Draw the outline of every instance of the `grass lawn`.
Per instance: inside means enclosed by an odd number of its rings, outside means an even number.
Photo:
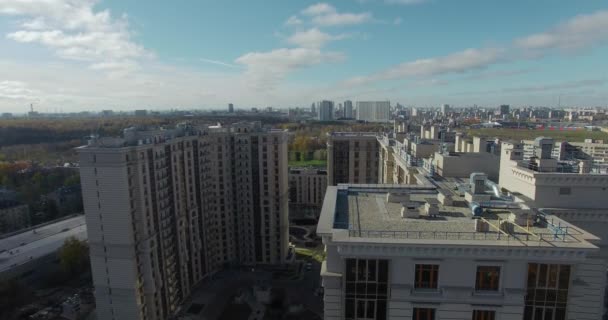
[[[303,256],[311,258],[321,263],[325,260],[326,254],[324,248],[324,246],[319,246],[316,248],[295,248],[296,254],[300,256]]]
[[[305,167],[309,166],[318,167],[326,167],[328,161],[324,160],[306,160],[304,161],[289,161],[288,165],[294,167]]]
[[[599,139],[608,140],[608,133],[597,131],[588,131],[583,129],[570,131],[564,130],[541,130],[519,129],[486,128],[482,129],[471,129],[466,131],[469,136],[475,136],[496,137],[503,140],[507,139],[520,140],[532,140],[537,137],[548,137],[553,138],[556,140],[563,140],[573,142],[582,142],[586,139]]]

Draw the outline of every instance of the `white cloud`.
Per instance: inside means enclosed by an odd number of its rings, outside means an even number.
[[[281,48],[266,52],[250,52],[236,59],[236,62],[243,65],[247,68],[246,73],[247,79],[250,85],[258,89],[269,90],[275,87],[290,73],[299,69],[324,63],[340,61],[345,58],[342,53],[334,52],[323,52],[317,48]]]
[[[558,90],[566,90],[583,88],[601,86],[608,83],[607,79],[586,79],[582,80],[578,80],[552,84],[534,85],[525,86],[519,87],[506,88],[501,90],[501,92],[510,93],[533,92],[540,92]]]
[[[300,25],[304,22],[296,16],[291,16],[286,20],[285,25],[290,26],[295,26]]]
[[[372,20],[372,16],[370,12],[356,13],[341,13],[336,10],[336,8],[326,3],[318,3],[308,7],[301,11],[302,14],[311,17],[311,22],[316,25],[321,26],[355,25],[367,22]]]
[[[351,13],[330,13],[327,14],[316,16],[312,19],[312,23],[322,26],[352,25],[364,23],[372,20],[372,15],[369,13],[357,13],[359,14]]]
[[[302,14],[312,16],[322,15],[324,14],[335,13],[336,9],[332,6],[326,3],[319,3],[312,5],[303,10],[302,9]]]
[[[27,84],[21,81],[8,80],[0,81],[0,99],[23,100],[30,100],[34,99],[35,92],[28,88]]]
[[[219,65],[231,68],[239,68],[239,66],[216,60],[209,59],[203,58],[199,58],[199,60],[203,62],[212,64]]]
[[[306,48],[319,48],[324,46],[327,42],[335,40],[339,40],[349,37],[345,34],[336,35],[332,35],[321,31],[317,28],[311,28],[311,29],[296,32],[291,36],[286,41],[291,44]]]
[[[495,48],[485,48],[483,49],[469,49],[445,56],[425,59],[419,59],[414,61],[403,63],[383,71],[367,76],[354,77],[346,81],[345,85],[352,86],[360,85],[375,81],[386,80],[420,76],[430,76],[454,73],[460,73],[472,70],[484,68],[499,61],[503,58],[502,54],[504,50]]]
[[[21,24],[22,30],[15,31],[5,35],[9,39],[23,43],[37,43],[49,48],[61,58],[66,59],[90,62],[93,69],[102,70],[112,69],[113,73],[124,66],[123,73],[137,68],[137,60],[151,55],[143,47],[132,41],[126,17],[113,18],[108,10],[95,11],[96,0],[48,0],[42,1],[20,0],[13,1],[0,1],[0,14],[24,17],[28,20]]]
[[[523,38],[517,39],[515,43],[517,47],[529,50],[541,50],[554,49],[573,50],[608,42],[608,10],[604,10],[595,12],[591,14],[579,15],[556,27],[546,32],[534,34]]]

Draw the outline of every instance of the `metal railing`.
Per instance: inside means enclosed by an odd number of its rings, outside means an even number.
[[[378,230],[357,230],[349,229],[349,237],[372,238],[400,239],[443,240],[456,240],[479,241],[485,240],[492,241],[497,241],[518,242],[527,245],[531,245],[558,241],[563,242],[581,242],[573,237],[565,238],[555,237],[551,234],[541,234],[535,235],[527,233],[511,234],[507,234],[503,232],[489,231],[480,232],[466,231],[462,232],[452,231],[427,231],[405,230]]]

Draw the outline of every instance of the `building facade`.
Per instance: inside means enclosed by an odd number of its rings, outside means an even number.
[[[357,101],[356,103],[357,115],[356,119],[361,121],[378,122],[390,122],[390,101]]]
[[[347,118],[354,118],[353,109],[353,104],[351,100],[347,100],[343,102],[344,112],[344,117]]]
[[[334,105],[333,101],[330,101],[324,100],[317,103],[318,113],[318,120],[321,121],[332,121],[334,118]]]
[[[472,320],[597,319],[602,318],[606,262],[593,256],[599,251],[594,244],[598,238],[582,229],[556,217],[547,218],[544,223],[528,225],[527,220],[534,214],[528,210],[489,210],[475,220],[471,212],[445,202],[437,202],[440,194],[444,195],[451,190],[436,190],[434,185],[408,186],[386,185],[365,186],[343,185],[329,187],[317,230],[326,247],[327,257],[321,268],[324,290],[324,319],[377,319],[432,320],[439,319]]]
[[[238,123],[226,128],[221,127],[195,128],[184,124],[172,130],[140,131],[134,128],[125,129],[124,138],[96,138],[79,150],[83,198],[88,230],[92,270],[96,296],[98,319],[165,319],[174,314],[181,302],[189,296],[192,288],[207,276],[230,264],[273,264],[285,262],[288,249],[287,132],[263,129],[260,123]]]
[[[336,185],[340,183],[378,183],[380,162],[379,155],[379,147],[376,134],[368,132],[363,133],[351,132],[335,132],[328,134],[327,151],[328,167],[328,185]]]
[[[322,205],[327,185],[327,171],[328,170],[308,167],[310,168],[289,168],[289,193],[290,205],[297,205],[312,206],[320,208]]]

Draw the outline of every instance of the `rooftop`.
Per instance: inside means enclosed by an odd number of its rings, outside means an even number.
[[[339,236],[340,240],[349,241],[367,241],[421,243],[446,243],[459,244],[525,246],[594,248],[587,240],[596,240],[596,237],[554,216],[548,216],[543,220],[538,221],[536,213],[530,210],[512,209],[512,205],[501,208],[486,208],[481,218],[475,218],[465,199],[452,190],[458,188],[454,183],[445,182],[441,184],[420,186],[405,185],[343,185],[328,187],[317,233],[322,234],[330,233]],[[442,205],[437,199],[438,193],[455,197],[450,205]],[[486,224],[485,228],[476,229],[476,224]],[[404,216],[403,211],[410,213]]]
[[[123,133],[122,137],[100,137],[93,135],[86,146],[79,147],[80,151],[90,148],[120,148],[134,146],[163,143],[172,140],[184,137],[204,136],[209,134],[218,133],[231,133],[242,134],[260,132],[275,134],[286,133],[288,130],[267,128],[262,126],[261,122],[257,121],[248,122],[244,121],[224,126],[220,124],[214,125],[194,125],[187,122],[177,124],[176,126],[171,128],[163,126],[159,127],[131,127],[123,129]]]

